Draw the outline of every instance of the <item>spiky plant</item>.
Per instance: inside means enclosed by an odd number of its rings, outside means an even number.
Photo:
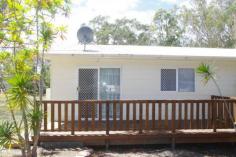
[[[0,146],[3,147],[11,148],[13,144],[19,143],[18,142],[16,132],[14,125],[14,124],[8,121],[4,121],[0,123]]]
[[[222,92],[218,83],[217,84],[216,75],[215,68],[209,64],[203,63],[202,63],[198,66],[197,71],[197,73],[202,76],[203,80],[201,81],[203,81],[205,85],[210,81],[214,81],[213,82],[215,85],[217,89],[220,96],[223,97]],[[227,105],[225,105],[225,107],[229,115],[231,120],[234,125],[234,129],[236,127],[235,124],[234,119],[230,112],[229,113],[229,109]],[[224,99],[224,103],[227,104],[225,100]]]

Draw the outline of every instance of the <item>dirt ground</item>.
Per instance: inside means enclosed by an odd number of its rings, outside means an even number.
[[[171,156],[180,157],[236,157],[236,145],[230,144],[195,144],[181,145],[177,145],[175,150],[173,152],[170,145],[155,145],[149,146],[151,145],[133,146],[116,146],[110,147],[108,151],[102,147],[98,148],[99,147],[81,147],[74,145],[66,144],[66,146],[60,146],[56,145],[44,146],[39,148],[39,157],[84,157],[88,156],[93,157],[173,157]],[[20,151],[15,149],[16,150],[0,150],[0,157],[20,157]]]

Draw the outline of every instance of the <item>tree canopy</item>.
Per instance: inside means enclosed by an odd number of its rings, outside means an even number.
[[[236,0],[214,0],[210,1],[204,0],[191,0],[192,7],[176,7],[172,9],[158,9],[154,16],[151,24],[143,24],[135,19],[126,19],[128,18],[117,19],[113,22],[110,22],[109,17],[98,16],[91,20],[89,24],[92,26],[95,32],[95,43],[100,44],[132,45],[148,45],[171,46],[180,46],[203,47],[236,48]]]

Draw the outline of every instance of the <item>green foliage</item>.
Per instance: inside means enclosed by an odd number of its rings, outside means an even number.
[[[41,29],[40,34],[41,32],[42,39],[41,39],[44,44],[44,45],[43,49],[44,48],[47,50],[52,43],[53,40],[55,35],[53,29],[53,25],[51,23],[43,22],[41,25]]]
[[[211,47],[232,48],[236,47],[236,0],[215,0],[211,1],[203,0],[191,0],[192,7],[186,7],[182,6],[178,8],[168,9],[158,9],[154,15],[152,24],[142,24],[135,19],[128,19],[124,18],[115,20],[115,22],[109,22],[109,17],[98,16],[89,22],[95,31],[95,42],[98,44],[111,44],[124,45],[128,44],[133,45],[149,45],[172,46],[180,46],[203,47]]]
[[[236,29],[235,25],[236,1],[234,0],[229,0],[231,3],[224,3],[227,1],[216,0],[209,3],[205,0],[193,0],[193,7],[189,9],[190,8],[184,8],[183,13],[184,18],[186,23],[189,29],[188,33],[191,33],[193,38],[193,46],[206,47],[214,47],[231,48],[235,47],[236,39],[235,33]]]
[[[45,62],[44,70],[45,74],[44,77],[45,89],[48,88],[50,88],[50,62],[48,61]]]
[[[7,91],[8,98],[8,102],[9,100],[10,104],[14,104],[16,108],[18,108],[22,109],[26,108],[28,103],[30,102],[29,99],[29,94],[31,89],[30,89],[32,81],[32,76],[24,73],[18,73],[8,79],[7,80],[7,81],[10,86]]]
[[[180,27],[181,23],[180,18],[181,20],[180,15],[177,14],[177,9],[169,10],[159,9],[156,13],[153,20],[154,22],[154,28],[155,26],[154,32],[156,33],[157,37],[157,44],[163,46],[180,46],[183,33],[184,33],[184,28],[182,28]]]
[[[211,79],[215,79],[215,73],[213,69],[210,65],[205,63],[201,63],[198,67],[197,69],[197,73],[201,75],[203,79],[203,81],[206,85]]]
[[[41,124],[39,123],[40,121],[43,117],[43,112],[40,110],[36,108],[32,108],[34,109],[30,112],[29,112],[27,116],[28,116],[29,121],[30,125],[30,128],[34,131],[32,132],[36,132],[38,127],[40,127],[39,125]],[[39,105],[38,102],[37,105]]]
[[[16,134],[16,131],[13,123],[12,123],[8,121],[4,121],[0,123],[0,147],[6,147],[11,148],[13,144],[19,143],[18,142]]]
[[[150,44],[150,29],[148,25],[145,25],[140,23],[135,19],[125,19],[127,18],[118,19],[113,23],[108,22],[109,18],[110,17],[98,16],[91,20],[90,22],[95,32],[95,40],[97,44],[101,44],[105,45],[105,44],[126,45],[146,45]]]

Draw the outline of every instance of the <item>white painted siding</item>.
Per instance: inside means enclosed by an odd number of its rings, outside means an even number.
[[[51,99],[56,100],[75,100],[79,97],[77,96],[78,76],[78,67],[121,67],[121,99],[208,99],[210,95],[214,94],[218,94],[216,89],[212,82],[205,86],[203,84],[200,76],[196,73],[195,92],[166,92],[160,91],[160,69],[165,68],[195,68],[203,61],[177,60],[154,60],[116,59],[98,59],[80,58],[72,56],[57,56],[51,60]],[[217,80],[219,84],[223,91],[223,94],[229,96],[236,96],[236,62],[230,61],[222,61],[218,60],[213,62],[217,70]]]
[[[160,91],[160,72],[162,68],[192,68],[196,69],[199,64],[204,61],[200,60],[178,60],[142,59],[129,59],[101,58],[82,57],[67,55],[57,55],[51,58],[51,100],[76,100],[78,96],[77,88],[78,84],[78,71],[79,67],[83,68],[84,67],[121,67],[121,99],[129,100],[130,99],[153,99],[157,100],[162,99],[209,99],[212,94],[218,95],[217,90],[211,81],[206,87],[203,84],[200,76],[196,73],[195,92],[178,92],[178,88],[176,92],[164,92]],[[236,61],[227,61],[215,60],[214,64],[217,69],[217,80],[225,96],[236,96]],[[150,105],[150,114],[152,109]],[[132,114],[131,112],[130,117],[132,119]],[[126,107],[124,105],[124,112]],[[171,105],[169,108],[171,112]],[[124,113],[124,120],[126,115]],[[132,104],[130,108],[132,110]],[[70,112],[70,106],[69,108],[69,114]],[[143,117],[145,117],[144,113]]]

